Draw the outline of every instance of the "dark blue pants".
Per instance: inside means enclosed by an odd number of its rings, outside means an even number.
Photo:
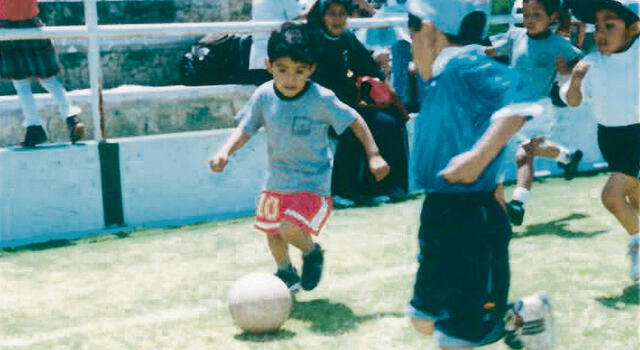
[[[460,195],[438,194],[428,194],[423,204],[419,237],[419,264],[411,306],[435,320],[436,329],[449,336],[472,342],[486,341],[486,336],[502,324],[507,305],[510,277],[508,246],[512,232],[504,210],[495,199],[492,192]],[[498,341],[500,333],[490,341]]]

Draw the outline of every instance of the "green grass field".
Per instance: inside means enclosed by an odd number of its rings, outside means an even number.
[[[168,229],[139,231],[129,234],[97,236],[72,242],[60,242],[0,252],[0,349],[410,349],[437,349],[432,340],[419,335],[409,327],[404,311],[411,292],[416,266],[416,234],[421,197],[403,203],[336,211],[319,240],[326,250],[327,264],[323,281],[315,291],[299,293],[290,318],[279,333],[260,336],[242,334],[232,323],[226,305],[227,293],[235,280],[252,271],[272,272],[274,267],[262,234],[253,231],[251,218]],[[640,344],[637,287],[627,294],[622,291],[631,285],[627,276],[626,236],[599,203],[599,192],[606,176],[581,177],[569,182],[557,178],[536,183],[524,227],[516,228],[511,247],[513,277],[511,295],[515,298],[540,290],[548,291],[554,304],[558,350],[637,350]],[[485,349],[507,349],[502,343]]]

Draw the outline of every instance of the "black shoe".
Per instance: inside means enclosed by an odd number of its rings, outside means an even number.
[[[289,270],[278,270],[274,275],[282,280],[291,292],[297,292],[300,288],[300,283],[301,279],[296,270],[294,266]]]
[[[22,147],[35,147],[36,145],[41,144],[47,141],[47,136],[45,131],[43,127],[39,125],[32,125],[27,127],[25,136],[24,140],[21,144]]]
[[[570,154],[570,158],[569,163],[565,164],[558,162],[558,166],[564,169],[564,176],[565,180],[571,180],[576,176],[579,164],[583,157],[583,153],[581,150],[577,150]]]
[[[315,243],[314,246],[309,254],[303,256],[303,264],[301,280],[301,285],[304,290],[311,290],[315,288],[318,284],[321,278],[323,268],[323,264],[324,260],[323,252],[319,244]]]
[[[525,212],[525,210],[522,202],[517,200],[510,200],[506,205],[506,209],[511,223],[515,226],[519,226],[522,224]]]
[[[71,143],[74,144],[78,141],[83,138],[87,136],[87,130],[85,125],[80,120],[77,115],[73,115],[75,116],[70,116],[66,118],[66,123],[69,130]]]

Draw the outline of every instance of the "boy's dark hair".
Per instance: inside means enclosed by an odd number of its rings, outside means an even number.
[[[484,31],[487,20],[487,16],[484,12],[476,11],[465,16],[460,25],[459,33],[456,35],[445,33],[445,34],[449,42],[460,45],[467,45],[480,43],[483,39]]]
[[[302,24],[298,24],[290,22],[284,22],[280,29],[271,33],[268,41],[267,52],[269,60],[273,62],[275,60],[282,57],[289,57],[294,61],[312,64],[316,64],[316,58],[312,50],[306,27]]]
[[[562,4],[561,5],[561,0],[534,0],[540,3],[544,8],[547,15],[550,16],[555,13],[560,13]],[[533,0],[523,0],[523,4],[531,1]]]

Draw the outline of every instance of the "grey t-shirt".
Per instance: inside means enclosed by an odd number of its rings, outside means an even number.
[[[581,53],[579,49],[575,48],[567,38],[552,34],[545,38],[534,38],[527,35],[526,29],[514,27],[505,33],[495,35],[490,38],[492,45],[501,56],[508,56],[511,61],[510,66],[519,72],[534,94],[543,97],[548,97],[556,75],[556,57],[563,57],[567,63],[571,62],[580,57]]]
[[[249,101],[235,117],[241,120],[239,127],[247,134],[254,135],[261,127],[265,127],[268,148],[269,170],[266,190],[283,192],[287,193],[305,191],[326,195],[330,194],[332,163],[333,159],[329,143],[328,129],[331,125],[338,134],[342,133],[359,116],[356,111],[340,101],[333,92],[313,82],[309,82],[304,92],[291,99],[283,97],[276,92],[272,80],[257,88]]]

